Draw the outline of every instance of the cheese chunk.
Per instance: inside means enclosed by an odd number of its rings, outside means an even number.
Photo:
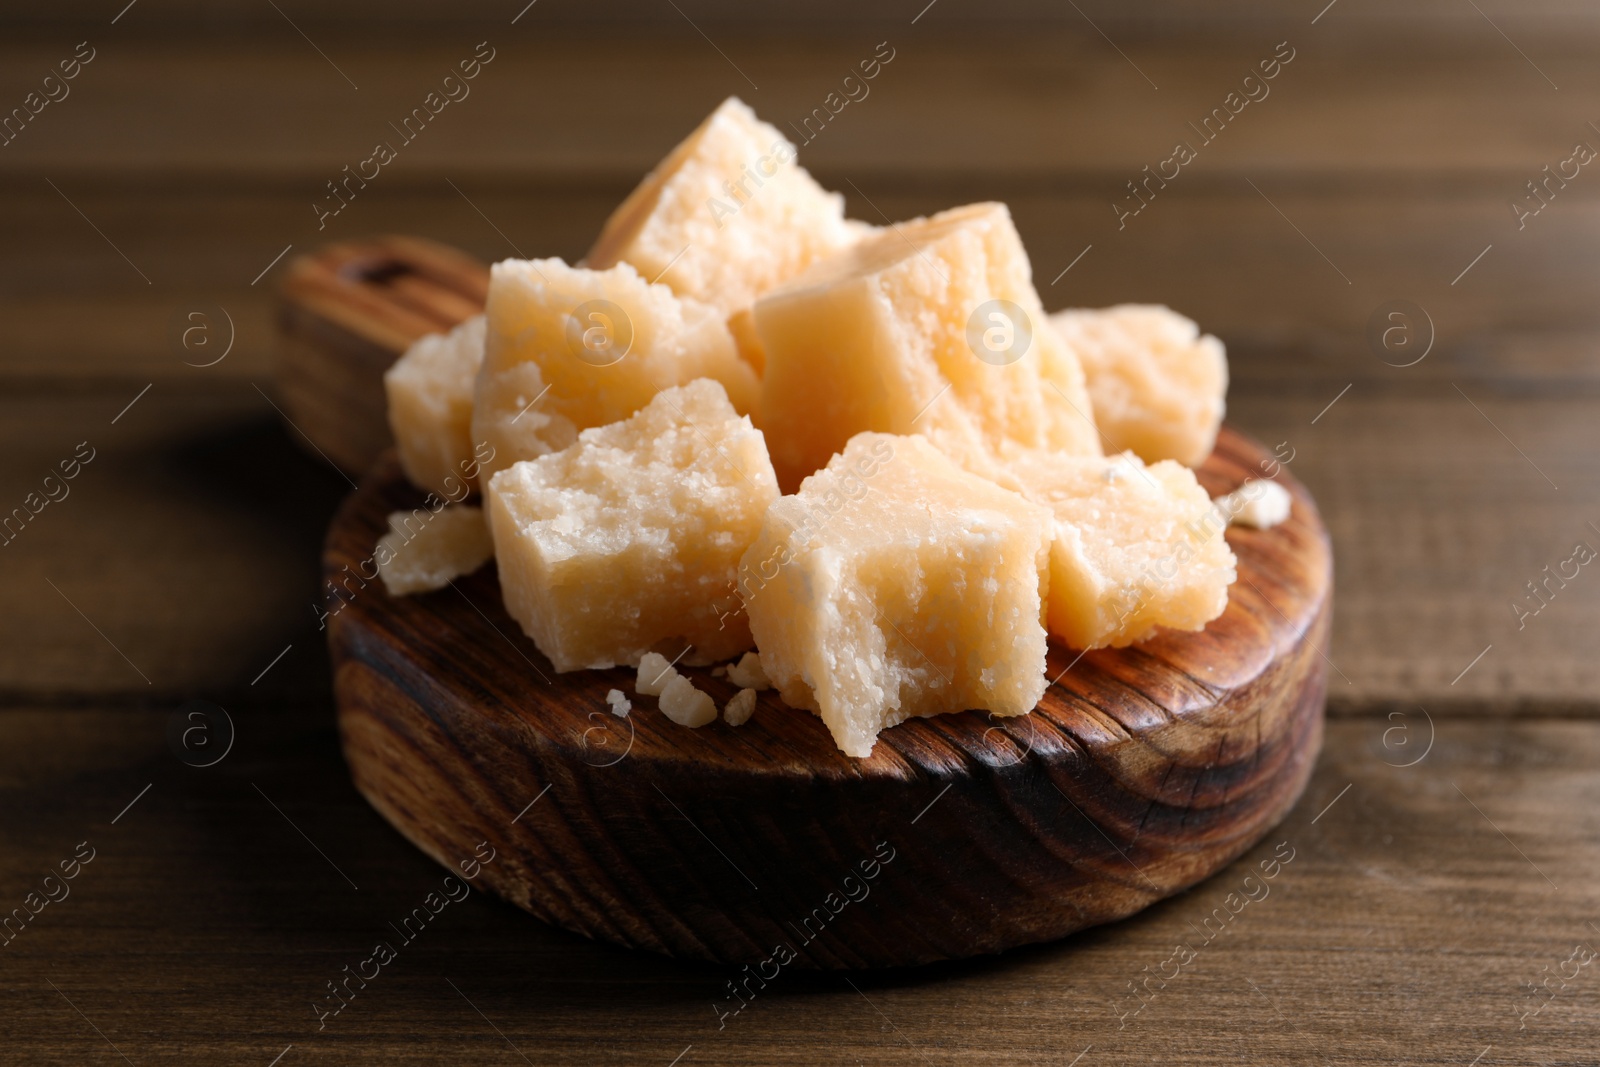
[[[740,591],[760,653],[761,667],[786,703],[818,712],[841,750],[854,757],[869,756],[878,732],[910,717],[974,709],[1015,716],[1032,711],[1045,690],[1046,635],[1041,620],[1047,583],[1050,511],[957,467],[922,437],[858,434],[824,469],[806,480],[797,495],[782,497],[770,507],[758,538],[740,562]]]
[[[436,512],[421,509],[411,512],[395,512],[389,516],[390,531],[379,540],[374,558],[386,590],[396,596],[441,589],[454,578],[474,572],[492,557],[493,546],[482,510],[472,506],[451,506]]]
[[[609,689],[605,698],[611,712],[615,717],[626,718],[631,710],[631,703],[621,691],[616,689]]]
[[[1041,454],[1012,463],[1026,495],[1055,512],[1055,537],[1050,553],[1048,624],[1051,634],[1073,648],[1121,647],[1146,638],[1159,626],[1197,631],[1224,611],[1237,564],[1208,496],[1190,470],[1170,460],[1146,466],[1132,453],[1107,458],[1080,458]]]
[[[1062,339],[1047,326],[1021,242],[1005,205],[984,202],[898,225],[869,237],[758,301],[753,312],[765,355],[762,407],[763,425],[780,482],[787,488],[823,464],[857,432],[920,433],[967,469],[1004,482],[1004,458],[1018,450],[1045,449],[1080,455],[1101,454],[1081,367]]]
[[[584,429],[610,424],[634,414],[663,389],[704,377],[720,381],[739,412],[750,412],[758,398],[756,373],[739,357],[722,315],[706,305],[676,297],[665,285],[650,285],[627,263],[602,271],[570,267],[557,258],[533,261],[507,260],[492,267],[487,313],[486,354],[475,385],[472,437],[494,451],[482,466],[486,475],[569,446]]]
[[[666,657],[654,652],[646,652],[640,659],[637,669],[635,689],[639,694],[659,696],[664,689],[667,682],[673,677],[677,677],[678,673]]]
[[[730,666],[726,672],[728,678],[735,685],[757,691],[764,691],[771,688],[771,684],[763,670],[759,653],[747,652],[741,658],[738,663]]]
[[[760,432],[734,410],[718,382],[704,379],[660,393],[632,418],[582,433],[574,446],[497,472],[487,483],[486,498],[505,606],[558,671],[638,664],[656,645],[693,646],[685,662],[704,663],[727,659],[752,646],[745,617],[716,608],[735,578],[739,557],[756,537],[764,512],[779,493]]]
[[[449,333],[429,335],[418,340],[384,374],[388,420],[404,473],[414,485],[455,498],[464,484],[475,484],[477,468],[470,431],[474,384],[484,354],[485,318],[480,315],[467,319]]]
[[[852,241],[855,232],[845,224],[842,196],[824,191],[796,161],[796,149],[776,128],[759,120],[746,104],[731,96],[677,146],[611,215],[586,260],[592,268],[603,269],[628,261],[647,277],[661,281],[679,294],[715,306],[724,317],[750,305],[756,297]]]
[[[1081,361],[1099,427],[1113,450],[1132,450],[1150,464],[1168,458],[1196,468],[1211,454],[1224,412],[1229,373],[1223,344],[1215,336],[1201,335],[1196,323],[1160,305],[1123,305],[1101,310],[1069,310],[1054,314],[1049,321]]]

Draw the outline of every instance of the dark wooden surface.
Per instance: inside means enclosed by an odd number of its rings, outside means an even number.
[[[0,555],[0,892],[10,908],[85,839],[98,856],[0,955],[1,1023],[8,1063],[239,1063],[354,1062],[893,1063],[1133,1063],[1593,1063],[1600,971],[1553,979],[1579,943],[1600,948],[1597,841],[1600,581],[1586,569],[1520,631],[1509,604],[1580,538],[1597,547],[1600,180],[1586,169],[1519,232],[1508,203],[1580,138],[1598,146],[1596,42],[1577,5],[1333,5],[1229,5],[1239,17],[1194,40],[1120,32],[1110,5],[1079,3],[1117,44],[1061,13],[1036,32],[990,31],[943,0],[914,26],[807,25],[777,41],[705,23],[714,46],[687,24],[663,41],[615,27],[545,25],[549,2],[467,26],[318,26],[300,4],[279,4],[360,87],[357,91],[294,29],[146,0],[66,13],[0,37],[0,99],[11,108],[86,36],[99,55],[0,158],[0,494],[12,508],[85,439],[97,457]],[[348,485],[282,427],[271,405],[272,297],[279,251],[375,233],[418,233],[493,259],[516,252],[580,256],[615,200],[718,98],[735,91],[780,123],[804,115],[886,35],[898,57],[802,156],[870,222],[988,197],[1011,202],[1049,307],[1135,299],[1171,302],[1228,341],[1235,378],[1229,417],[1256,438],[1296,448],[1292,469],[1316,495],[1336,547],[1332,722],[1312,786],[1280,831],[1297,856],[1224,935],[1119,1030],[1133,983],[1159,967],[1271,847],[1129,922],[986,961],[844,978],[785,976],[719,1032],[713,1008],[733,974],[591,944],[478,895],[451,906],[323,1032],[311,1004],[441,877],[355,793],[340,759],[314,602],[321,534]],[[473,88],[320,235],[310,206],[329,180],[485,37],[500,50]],[[1272,89],[1120,233],[1110,202],[1283,39],[1299,51]],[[233,750],[210,769],[185,767],[165,740],[170,714],[195,697],[224,704],[239,728]],[[1426,307],[1439,335],[1426,360],[1403,370],[1379,362],[1364,337],[1373,310],[1401,297]],[[238,337],[220,364],[176,344],[171,320],[205,304],[227,309]]]

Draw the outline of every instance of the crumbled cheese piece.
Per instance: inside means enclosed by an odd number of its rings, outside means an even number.
[[[483,463],[485,478],[517,461],[535,458],[571,446],[581,430],[608,425],[637,413],[661,390],[703,378],[719,380],[737,412],[750,413],[758,403],[758,376],[737,353],[722,314],[710,306],[676,296],[666,285],[650,284],[628,263],[603,271],[568,266],[559,259],[503,261],[492,268],[488,295],[486,353],[475,384],[471,437],[494,451]]]
[[[1169,459],[1146,467],[1131,453],[1101,459],[1040,454],[1013,463],[1012,470],[1022,484],[1024,494],[1055,512],[1047,618],[1050,633],[1073,648],[1122,647],[1150,636],[1158,626],[1196,631],[1223,612],[1237,564],[1207,495],[1189,469]]]
[[[756,690],[752,688],[742,688],[725,705],[723,714],[726,722],[733,726],[740,726],[747,722],[752,716],[756,706],[757,698]]]
[[[1291,512],[1292,497],[1289,492],[1275,481],[1268,479],[1251,479],[1239,489],[1218,499],[1214,505],[1228,517],[1230,523],[1263,530],[1271,528],[1288,519]]]
[[[759,691],[771,689],[771,683],[763,670],[759,652],[746,652],[737,663],[728,667],[727,676],[734,685]]]
[[[1096,422],[1113,449],[1133,451],[1148,463],[1171,459],[1196,468],[1211,454],[1224,412],[1229,370],[1223,345],[1216,337],[1201,334],[1195,322],[1160,305],[1122,305],[1100,310],[1067,310],[1051,316],[1050,323],[1076,354],[1086,376]]]
[[[712,677],[717,678],[722,678],[727,676],[729,668],[728,664],[720,664],[712,667],[710,672]]]
[[[692,728],[705,726],[716,719],[717,711],[714,701],[708,694],[695,687],[690,679],[674,672],[659,697],[659,708],[668,718],[680,725]]]
[[[686,386],[664,390],[626,421],[585,431],[571,448],[502,470],[487,481],[486,496],[505,606],[558,671],[638,663],[644,653],[669,641],[692,646],[691,664],[725,660],[752,646],[748,625],[732,589],[741,555],[758,533],[766,508],[779,492],[760,432],[734,410],[718,382],[702,378]]]
[[[824,191],[796,161],[796,149],[776,128],[758,119],[746,104],[730,97],[674,148],[611,215],[586,260],[592,266],[604,269],[624,260],[683,295],[717,307],[724,318],[749,305],[757,296],[854,240],[856,229],[845,222],[842,196]]]
[[[619,689],[609,689],[605,698],[613,715],[620,718],[627,717],[631,709],[631,702]]]
[[[761,420],[781,485],[787,490],[824,465],[856,432],[920,433],[966,469],[1003,482],[1003,459],[1016,450],[1040,449],[1080,455],[1102,454],[1082,369],[1064,340],[1050,328],[1033,285],[1029,261],[1005,204],[979,203],[896,225],[855,245],[757,301],[753,313],[765,353]]]
[[[446,334],[432,334],[419,339],[384,374],[388,420],[403,471],[414,485],[456,500],[464,496],[463,487],[476,484],[477,471],[470,428],[475,379],[485,351],[485,317],[477,314]]]
[[[764,671],[786,703],[818,712],[841,749],[851,756],[868,756],[880,731],[908,718],[974,709],[1015,716],[1034,710],[1046,687],[1043,615],[1052,517],[1049,510],[957,467],[924,438],[863,433],[802,485],[797,495],[781,497],[770,506],[759,537],[740,561],[740,590]]]
[[[388,517],[390,531],[378,541],[374,559],[387,592],[395,596],[442,589],[454,578],[474,572],[492,557],[493,545],[482,509],[470,506],[451,506],[434,513],[423,507],[411,512],[395,512]]]
[[[674,677],[678,677],[678,673],[667,658],[655,652],[647,652],[640,658],[635,685],[636,692],[646,695],[659,696],[669,681]]]

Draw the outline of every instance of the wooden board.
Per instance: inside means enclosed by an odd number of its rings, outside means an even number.
[[[390,512],[417,509],[423,501],[389,457],[372,472],[334,520],[324,558],[334,676],[345,754],[358,788],[391,823],[448,868],[486,840],[501,858],[482,875],[494,890],[545,920],[592,937],[687,958],[756,965],[786,945],[804,967],[892,967],[999,951],[1121,918],[1209,876],[1267,833],[1298,798],[1321,742],[1332,556],[1315,504],[1292,478],[1280,476],[1295,497],[1292,519],[1270,531],[1229,531],[1241,570],[1224,614],[1199,634],[1167,633],[1129,650],[1050,651],[1051,689],[1031,716],[1000,720],[972,712],[909,721],[884,732],[869,759],[841,755],[819,720],[764,693],[750,724],[689,730],[672,724],[643,696],[625,722],[605,712],[608,689],[634,692],[631,670],[556,672],[502,609],[493,566],[438,593],[394,599],[365,575]],[[1200,477],[1213,494],[1236,489],[1271,453],[1227,430]],[[894,828],[937,804],[941,809],[936,847],[901,853]],[[837,904],[892,866],[876,889],[894,904],[871,913]],[[693,679],[722,705],[737,687],[693,669]],[[545,806],[536,825],[517,818],[533,802]]]

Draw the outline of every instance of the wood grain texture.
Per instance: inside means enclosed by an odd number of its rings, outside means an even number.
[[[393,236],[323,248],[292,261],[281,284],[282,310],[276,381],[288,419],[313,447],[346,472],[363,473],[392,441],[388,428],[382,375],[405,348],[424,334],[444,332],[482,309],[487,297],[488,268],[462,252],[422,239]]]
[[[1296,482],[1292,519],[1271,531],[1230,531],[1241,571],[1224,614],[1199,634],[1166,633],[1135,648],[1078,654],[1053,647],[1048,670],[1057,680],[1033,715],[998,721],[974,712],[913,720],[885,732],[867,760],[841,755],[819,720],[764,693],[749,724],[689,731],[666,720],[645,697],[624,723],[604,712],[608,689],[634,690],[631,670],[556,673],[501,608],[493,566],[445,591],[402,599],[360,579],[389,513],[422,504],[390,457],[345,504],[329,533],[323,572],[331,587],[329,637],[344,750],[358,788],[393,825],[446,866],[488,840],[502,857],[484,876],[495,891],[545,920],[588,936],[687,958],[754,965],[787,943],[807,968],[888,967],[959,958],[1045,941],[1128,915],[1205,878],[1256,842],[1298,798],[1320,745],[1331,588],[1331,550],[1313,502]],[[1229,430],[1200,475],[1213,494],[1237,488],[1270,454]],[[861,862],[885,859],[877,888],[897,904],[872,915],[837,905]],[[900,854],[896,836],[936,804],[942,829],[936,849]],[[689,672],[721,705],[736,687],[695,670]],[[530,801],[545,806],[536,829],[516,819]]]

